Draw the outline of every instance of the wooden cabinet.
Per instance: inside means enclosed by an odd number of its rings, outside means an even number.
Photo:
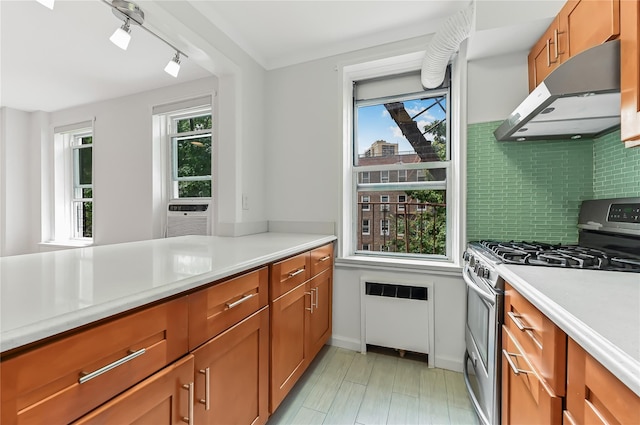
[[[212,339],[194,351],[195,359],[195,424],[248,424],[258,425],[266,423],[268,416],[269,352],[269,307],[264,308]]]
[[[562,398],[565,394],[566,370],[566,334],[516,291],[507,282],[505,289],[503,337],[502,380],[502,423],[507,424],[536,423],[557,424],[562,423]]]
[[[621,139],[629,146],[640,146],[640,67],[639,63],[640,53],[640,3],[636,0],[621,0],[620,7],[620,12],[621,74]]]
[[[304,372],[312,360],[331,335],[332,321],[333,244],[329,244],[311,251],[274,264],[271,271],[271,363],[270,412],[274,412],[279,405]],[[314,275],[308,280],[299,282],[303,274],[307,277]],[[293,280],[298,285],[290,289]]]
[[[192,355],[188,355],[157,373],[103,405],[83,417],[73,424],[79,425],[90,424],[170,424],[175,425],[189,423],[190,415],[193,415],[193,377],[194,359]]]
[[[540,39],[533,46],[528,56],[529,84],[529,92],[533,91],[562,61],[561,56],[565,53],[559,45],[560,36],[559,31],[559,20],[557,16]]]
[[[3,424],[22,423],[69,423],[159,370],[187,353],[187,303],[184,297],[157,305],[75,333],[1,361],[2,375],[1,388]]]
[[[332,271],[326,270],[321,273],[310,280],[308,286],[311,306],[307,311],[307,316],[306,320],[307,326],[306,336],[307,346],[307,351],[310,358],[313,358],[325,344],[331,335],[332,325]]]
[[[616,38],[620,35],[620,0],[568,0],[541,38],[534,44],[528,56],[529,76],[529,92],[533,91],[556,67],[570,58],[589,48]]]
[[[533,365],[526,351],[520,347],[513,335],[503,326],[502,397],[502,424],[560,424],[562,420],[562,398],[554,393]]]
[[[568,349],[568,371],[565,422],[571,424],[640,424],[640,398],[587,353],[573,340],[569,338]]]
[[[244,274],[238,277],[224,281],[189,295],[189,348],[192,350],[216,335],[252,314],[268,304],[268,268],[264,267],[258,270]]]

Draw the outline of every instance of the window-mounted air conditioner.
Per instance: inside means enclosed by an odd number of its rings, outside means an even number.
[[[173,201],[168,204],[167,213],[166,237],[182,236],[187,235],[211,235],[211,216],[209,208],[211,202],[207,201],[193,201],[189,202],[185,201]]]

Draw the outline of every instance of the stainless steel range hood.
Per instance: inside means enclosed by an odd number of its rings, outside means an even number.
[[[561,139],[575,139],[596,137],[618,128],[620,124],[620,42],[616,40],[599,45],[574,56],[554,70],[516,109],[494,132],[496,139],[502,141],[515,141]]]

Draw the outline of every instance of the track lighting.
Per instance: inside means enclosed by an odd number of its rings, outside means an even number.
[[[168,74],[176,78],[178,74],[180,69],[180,53],[176,52],[175,56],[170,60],[164,69]]]
[[[52,10],[53,10],[55,0],[37,0],[38,2],[39,3],[48,8]]]
[[[110,39],[114,44],[124,50],[126,50],[131,39],[130,31],[130,19],[127,18],[124,24],[114,32]]]
[[[139,25],[143,29],[176,51],[175,55],[165,67],[165,72],[176,78],[180,69],[180,56],[189,57],[160,36],[144,26],[144,13],[138,5],[128,0],[103,0],[101,1],[111,7],[113,14],[124,22],[122,26],[116,30],[110,39],[113,43],[124,50],[126,50],[131,39],[131,24]],[[37,0],[45,2],[48,1],[52,2],[55,0]]]

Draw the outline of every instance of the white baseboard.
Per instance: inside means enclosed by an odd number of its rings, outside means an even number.
[[[359,339],[348,338],[332,335],[329,341],[329,345],[354,351],[360,352],[361,344]]]
[[[449,370],[457,372],[463,372],[463,358],[455,358],[447,357],[435,356],[435,367],[437,368]]]

